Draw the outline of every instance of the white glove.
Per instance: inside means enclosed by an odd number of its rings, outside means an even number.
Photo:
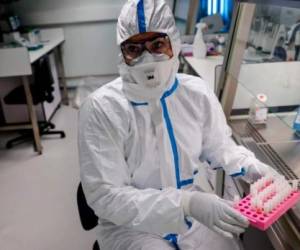
[[[251,183],[252,183],[256,181],[267,174],[267,173],[271,173],[273,175],[279,175],[279,173],[271,167],[259,161],[254,162],[256,163],[251,164],[245,168],[245,175],[241,178],[244,179],[246,182]]]
[[[213,194],[198,192],[187,192],[187,191],[183,193],[183,204],[185,215],[192,217],[212,230],[216,232],[225,237],[233,238],[233,234],[242,234],[249,225],[247,218],[246,218],[227,204],[226,201]]]

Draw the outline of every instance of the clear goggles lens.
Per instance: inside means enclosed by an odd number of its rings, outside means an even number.
[[[171,47],[170,41],[168,35],[162,33],[158,35],[158,36],[146,41],[140,42],[128,42],[126,41],[121,44],[121,47],[124,58],[128,60],[132,60],[137,58],[141,56],[146,49],[149,53],[156,54],[165,54],[167,55],[172,48]]]

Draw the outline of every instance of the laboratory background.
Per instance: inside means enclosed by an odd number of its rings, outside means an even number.
[[[118,68],[120,48],[117,44],[116,31],[118,17],[125,0],[0,0],[0,250],[7,250],[78,250],[101,249],[101,242],[96,242],[97,219],[86,203],[80,184],[80,172],[77,141],[79,108],[86,98],[96,90],[119,76]],[[295,199],[282,208],[281,215],[264,228],[266,218],[260,218],[272,207],[261,204],[262,211],[251,210],[253,204],[245,205],[242,199],[253,193],[259,184],[253,187],[244,181],[225,175],[223,169],[211,169],[208,162],[202,162],[195,180],[203,190],[232,201],[238,211],[252,213],[253,224],[239,238],[239,249],[280,250],[300,249],[300,206],[298,192],[300,173],[300,1],[284,0],[259,1],[253,0],[168,0],[167,3],[172,10],[181,39],[179,72],[197,76],[204,80],[220,101],[228,123],[231,128],[233,142],[245,147],[254,153],[257,158],[279,172],[294,191]],[[258,200],[253,206],[259,207]]]

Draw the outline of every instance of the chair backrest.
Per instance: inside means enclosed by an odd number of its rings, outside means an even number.
[[[98,225],[98,218],[95,214],[93,210],[91,209],[87,203],[83,190],[81,182],[78,187],[77,194],[77,202],[79,213],[80,219],[82,226],[85,230],[90,230],[94,228]]]
[[[33,96],[40,99],[39,101],[41,102],[45,101],[49,102],[49,103],[53,101],[54,98],[53,93],[54,89],[53,84],[54,84],[54,80],[51,69],[50,60],[48,55],[46,55],[34,63],[34,82],[36,83],[34,87],[35,92],[34,90]]]

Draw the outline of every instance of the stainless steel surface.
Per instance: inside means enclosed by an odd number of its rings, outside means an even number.
[[[285,175],[287,179],[295,179],[300,177],[300,142],[295,138],[293,130],[279,119],[276,117],[270,117],[266,126],[253,127],[246,119],[236,120],[229,121],[237,142],[245,146],[255,153],[257,158],[275,168],[280,172]],[[300,249],[300,205],[299,202],[296,206],[283,216],[267,230],[267,233],[276,250],[289,249]],[[246,189],[243,190],[247,193]]]
[[[293,179],[300,178],[300,142],[294,134],[293,130],[280,120],[276,117],[269,117],[268,121],[266,126],[255,127],[245,120],[241,120],[231,121],[230,123],[234,132],[242,138],[242,142],[247,143],[247,139],[251,138],[254,145],[258,147],[260,156],[265,156],[262,160],[278,169],[283,174],[285,174],[288,179]]]

